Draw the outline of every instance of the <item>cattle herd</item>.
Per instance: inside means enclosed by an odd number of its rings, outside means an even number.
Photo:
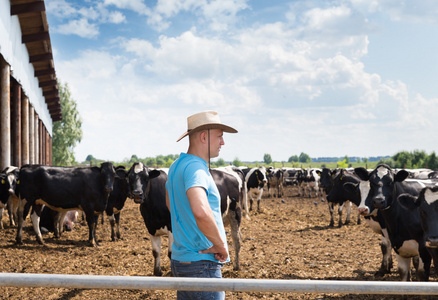
[[[346,223],[350,222],[350,215],[352,204],[357,206],[359,214],[357,224],[363,218],[372,231],[381,236],[382,263],[376,274],[388,274],[392,266],[392,249],[397,259],[400,279],[405,281],[410,280],[410,265],[412,260],[419,280],[427,281],[430,275],[431,263],[438,260],[438,173],[431,170],[398,170],[382,164],[371,171],[363,168],[347,169],[317,169],[258,167],[253,168],[229,166],[211,169],[211,174],[217,185],[221,198],[221,211],[225,225],[230,227],[234,250],[233,269],[240,270],[241,226],[242,217],[250,218],[253,209],[261,210],[263,192],[282,199],[286,186],[297,186],[299,196],[313,198],[328,204],[330,215],[329,226],[334,226],[334,208],[338,207],[339,220],[338,227],[342,226],[342,214],[345,208],[347,212]],[[122,166],[116,167],[110,162],[106,162],[97,167],[55,167],[39,165],[27,165],[20,168],[8,167],[0,173],[0,218],[4,208],[8,210],[10,225],[17,227],[15,243],[23,244],[23,222],[29,214],[38,243],[43,244],[42,231],[53,231],[55,237],[60,237],[64,230],[71,230],[75,220],[84,217],[88,226],[90,246],[98,246],[96,231],[99,216],[105,212],[111,224],[111,238],[114,242],[121,238],[120,227],[120,213],[128,197],[140,205],[140,212],[150,236],[154,261],[154,276],[162,276],[160,261],[161,236],[169,236],[168,256],[171,257],[172,231],[169,212],[166,206],[165,195],[166,169],[151,169],[139,162],[135,163],[128,169]],[[252,207],[256,201],[258,207]]]

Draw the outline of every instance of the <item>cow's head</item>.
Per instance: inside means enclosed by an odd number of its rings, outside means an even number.
[[[134,201],[134,202],[139,204],[144,202],[148,194],[150,180],[160,175],[160,171],[156,170],[149,171],[147,167],[145,167],[143,163],[139,162],[135,162],[129,170],[127,176],[128,174],[128,178],[129,184],[131,197]]]
[[[106,192],[109,195],[113,189],[114,180],[116,175],[116,171],[114,165],[110,162],[105,162],[100,165],[100,166],[101,177],[102,183]]]
[[[419,210],[422,228],[424,233],[424,239],[427,247],[432,248],[438,248],[438,223],[435,221],[438,220],[438,187],[437,186],[433,187],[427,187],[422,189],[418,197],[416,197],[406,193],[399,196],[398,199],[402,207],[412,212],[412,211]]]
[[[262,189],[267,182],[266,172],[266,168],[262,166],[255,170],[254,173],[258,181],[260,189],[261,187]]]
[[[408,172],[404,170],[400,170],[395,174],[393,170],[389,166],[384,164],[379,164],[373,171],[369,173],[366,169],[362,168],[356,168],[355,173],[359,176],[361,180],[369,181],[370,185],[369,195],[365,201],[365,205],[368,207],[368,211],[373,211],[374,207],[378,209],[384,209],[390,207],[395,199],[393,199],[393,195],[395,190],[395,184],[404,180],[409,176]]]
[[[0,173],[0,202],[6,204],[10,196],[15,194],[17,183],[19,171],[18,167],[14,167],[10,166],[12,167],[8,167]]]

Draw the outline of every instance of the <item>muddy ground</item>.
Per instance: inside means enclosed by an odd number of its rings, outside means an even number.
[[[391,273],[382,277],[374,277],[381,263],[380,237],[372,232],[365,222],[357,226],[355,221],[357,214],[354,206],[352,214],[352,224],[338,228],[329,228],[329,215],[327,204],[318,198],[298,198],[296,188],[287,188],[285,196],[279,199],[263,195],[261,212],[253,212],[250,220],[242,219],[242,229],[243,240],[241,254],[241,271],[233,271],[232,261],[223,267],[223,277],[228,278],[273,279],[301,279],[369,281],[375,280],[398,281],[397,266],[394,254],[394,266]],[[148,234],[140,214],[138,206],[128,199],[121,217],[121,227],[122,241],[111,242],[109,223],[106,218],[104,225],[99,224],[97,231],[100,247],[92,248],[87,245],[88,231],[86,223],[79,223],[73,232],[64,232],[60,239],[54,239],[51,234],[45,236],[45,246],[40,245],[36,242],[30,220],[27,219],[23,236],[24,246],[14,245],[16,229],[8,226],[8,217],[4,215],[3,222],[6,228],[0,231],[0,272],[21,273],[44,273],[134,276],[153,276],[153,259]],[[169,299],[176,298],[176,292],[159,290],[95,290],[55,288],[8,288],[0,288],[0,299]],[[295,293],[226,292],[226,299],[400,299],[400,296],[355,295]],[[167,257],[167,238],[163,238],[162,259],[162,268],[164,276],[170,276],[170,263]],[[228,235],[231,259],[234,257],[231,236]],[[437,276],[432,268],[431,281],[437,281]]]

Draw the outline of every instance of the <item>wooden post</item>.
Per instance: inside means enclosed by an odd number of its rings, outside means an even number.
[[[23,96],[22,99],[22,119],[21,117],[22,124],[21,129],[22,127],[22,161],[22,165],[28,164],[30,163],[29,156],[29,101],[27,97],[28,96]]]
[[[37,113],[35,111],[34,120],[34,149],[35,153],[34,155],[36,164],[40,164],[39,155],[39,117]]]
[[[13,115],[12,119],[13,129],[13,146],[14,144],[13,151],[13,165],[20,168],[22,164],[21,159],[22,154],[21,143],[21,87],[18,83],[14,81],[13,88]]]
[[[33,106],[29,103],[29,162],[30,164],[34,164],[36,163],[35,158],[35,123],[34,118],[35,120],[35,114]]]
[[[11,147],[10,108],[10,67],[3,58],[0,57],[0,111],[0,128],[1,132],[0,143],[0,171],[7,167],[11,165]]]

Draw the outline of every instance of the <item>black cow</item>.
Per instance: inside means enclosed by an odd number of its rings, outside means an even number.
[[[406,193],[417,196],[424,185],[414,182],[407,182],[403,181],[410,175],[407,171],[401,170],[396,173],[386,164],[379,165],[370,173],[363,168],[356,168],[355,173],[363,180],[368,180],[370,184],[370,190],[365,202],[370,211],[373,211],[374,207],[380,210],[382,214],[386,224],[390,241],[392,246],[395,251],[398,262],[401,281],[406,281],[410,280],[410,262],[412,258],[417,272],[417,278],[424,281],[429,279],[430,271],[431,257],[423,242],[423,234],[420,222],[420,217],[419,213],[413,213],[401,206],[398,198],[401,194]]]
[[[360,178],[353,173],[348,171],[344,169],[338,169],[326,174],[326,172],[323,173],[326,178],[330,173],[330,177],[332,180],[332,186],[328,189],[330,190],[327,196],[327,201],[331,217],[329,226],[332,227],[334,226],[334,218],[333,214],[335,204],[339,205],[338,211],[339,219],[338,223],[338,227],[342,227],[342,215],[345,205],[347,209],[347,214],[345,224],[349,224],[350,222],[351,209],[352,203],[359,206],[360,200],[356,193],[344,188],[344,184],[348,182],[353,184],[357,184],[360,182]],[[358,214],[357,224],[360,224],[360,215]],[[324,179],[326,182],[327,178]]]
[[[8,210],[8,213],[10,222],[10,226],[15,226],[15,221],[17,221],[18,198],[16,197],[15,192],[19,171],[17,167],[11,166],[4,169],[0,174],[0,224],[0,228],[3,228],[2,217],[5,206]]]
[[[284,195],[283,188],[283,174],[284,176],[283,170],[276,168],[269,167],[266,171],[267,183],[268,192],[271,197],[271,188],[275,188],[276,190],[276,197],[278,198],[283,196]]]
[[[250,198],[250,203],[249,210],[252,210],[253,201],[254,197],[257,201],[257,209],[260,210],[260,203],[263,193],[263,189],[265,184],[267,184],[266,171],[265,167],[261,167],[257,168],[243,168],[241,169],[245,177],[245,191],[244,195],[245,199],[244,202],[247,203],[247,199]]]
[[[433,187],[426,187],[422,189],[418,197],[413,196],[409,194],[402,194],[398,198],[402,206],[414,213],[420,215],[421,225],[423,232],[423,241],[433,259],[435,267],[436,269],[438,266],[438,185]]]
[[[161,170],[149,170],[142,162],[137,162],[132,165],[128,172],[128,177],[130,189],[134,202],[140,204],[140,211],[150,236],[152,247],[152,251],[154,259],[154,276],[162,276],[160,259],[161,253],[161,236],[165,235],[169,235],[168,246],[168,257],[171,258],[173,239],[170,213],[166,205],[166,194],[165,183],[167,180],[167,174]]]
[[[111,240],[114,241],[121,238],[120,229],[120,213],[123,208],[126,201],[129,195],[129,184],[127,174],[127,172],[123,166],[117,166],[116,169],[116,175],[113,186],[113,189],[110,194],[108,199],[108,203],[105,210],[106,214],[109,218],[111,229]]]
[[[99,167],[86,167],[82,168],[70,167],[54,167],[38,165],[25,165],[20,169],[16,192],[20,202],[18,213],[18,227],[16,239],[16,244],[22,244],[23,212],[25,204],[31,205],[34,209],[32,216],[33,225],[37,236],[37,240],[40,244],[44,244],[39,227],[39,220],[41,213],[41,206],[46,205],[52,209],[58,211],[74,210],[77,209],[84,211],[89,229],[89,242],[91,246],[98,246],[95,232],[98,216],[103,213],[107,205],[109,195],[112,189],[115,175],[115,169],[112,163],[106,162]]]
[[[299,170],[298,170],[296,174],[296,180],[298,188],[298,196],[304,196],[306,185],[305,180],[306,182],[307,174],[307,170],[303,169]]]

